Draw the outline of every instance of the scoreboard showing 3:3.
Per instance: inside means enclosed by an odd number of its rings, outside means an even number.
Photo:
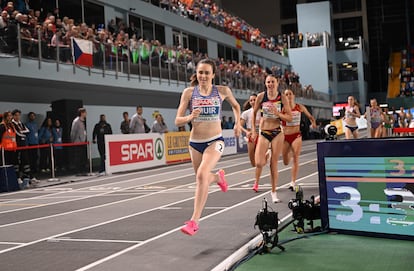
[[[324,168],[323,175],[319,169],[320,177],[324,177],[324,183],[320,178],[321,196],[321,208],[324,204],[325,220],[330,229],[371,233],[377,233],[381,235],[397,235],[414,238],[414,156],[391,156],[371,157],[349,156],[343,157],[325,156],[323,160]]]

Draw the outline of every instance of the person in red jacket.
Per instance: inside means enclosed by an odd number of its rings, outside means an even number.
[[[3,120],[0,124],[0,145],[2,150],[1,164],[4,165],[14,165],[15,163],[17,145],[16,138],[16,132],[12,123],[12,113],[10,111],[3,113]]]

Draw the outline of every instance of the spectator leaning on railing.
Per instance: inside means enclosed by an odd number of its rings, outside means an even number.
[[[192,74],[196,63],[207,56],[199,52],[193,52],[187,48],[178,47],[168,47],[155,40],[147,40],[142,37],[136,37],[137,31],[131,30],[135,28],[133,24],[128,26],[121,20],[117,25],[113,19],[106,29],[96,29],[93,25],[89,27],[84,23],[75,26],[73,19],[64,16],[62,20],[56,18],[52,13],[48,13],[43,22],[38,20],[41,12],[29,10],[32,18],[13,10],[11,10],[16,19],[12,19],[12,25],[20,24],[23,49],[23,55],[36,57],[38,52],[37,45],[40,38],[42,43],[42,56],[49,59],[56,58],[57,48],[59,45],[59,57],[61,62],[69,62],[71,58],[71,37],[87,39],[93,42],[94,64],[97,68],[102,66],[104,57],[111,70],[114,66],[116,54],[119,61],[129,61],[137,65],[139,58],[142,64],[149,65],[151,60],[152,65],[166,68],[170,65],[171,70],[175,70],[179,67],[187,70],[188,75]],[[213,22],[224,26],[223,30],[242,38],[249,37],[247,41],[285,55],[289,38],[291,45],[299,46],[304,36],[300,34],[281,35],[270,37],[265,37],[258,28],[252,27],[241,19],[231,15],[217,7],[213,1],[188,1],[180,8],[180,12],[189,11],[190,17],[203,21],[207,18]],[[262,87],[261,83],[267,74],[272,74],[278,77],[282,77],[282,71],[280,67],[265,68],[252,61],[239,62],[232,60],[218,59],[216,63],[218,68],[217,80],[226,85],[237,88],[260,91]],[[304,90],[297,79],[297,75],[288,71],[284,76],[287,85],[294,91],[296,96],[310,96],[308,91]],[[16,51],[17,47],[16,37],[9,46],[10,51]],[[171,1],[171,5],[178,7],[178,1]],[[9,37],[16,36],[17,33],[9,33]],[[18,28],[12,26],[10,32]],[[131,37],[128,32],[134,33]],[[184,11],[182,7],[187,7]]]

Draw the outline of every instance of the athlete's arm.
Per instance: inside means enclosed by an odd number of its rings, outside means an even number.
[[[241,132],[240,117],[240,106],[229,87],[225,86],[220,86],[219,88],[220,94],[221,92],[224,97],[223,101],[225,98],[232,107],[232,109],[234,116],[234,120],[236,120],[234,125],[234,129],[235,135],[236,137],[240,136]]]
[[[243,114],[244,113],[241,113],[240,122],[240,124],[242,132],[243,132],[247,135],[249,132],[249,131],[246,127],[245,129],[246,121],[243,117],[244,117]]]
[[[255,103],[253,107],[253,111],[251,121],[252,121],[251,126],[251,127],[255,127],[253,128],[251,130],[251,136],[254,141],[257,135],[256,130],[256,128],[255,130],[256,124],[256,119],[258,110],[259,111],[261,103],[262,103],[264,95],[264,92],[262,92],[257,95]]]
[[[198,117],[200,113],[200,110],[193,110],[190,115],[185,115],[187,109],[190,101],[193,89],[193,87],[189,87],[191,88],[186,88],[183,92],[180,99],[180,103],[178,107],[176,116],[175,121],[175,125],[179,127],[184,125],[193,120],[193,119]]]
[[[361,117],[360,111],[358,106],[354,106],[354,111],[353,115],[358,118]]]
[[[315,118],[312,116],[304,105],[300,104],[301,109],[302,111],[308,118],[311,122],[311,124],[312,128],[316,128],[317,127]]]
[[[281,99],[282,99],[283,108],[283,112],[278,112],[278,116],[284,121],[289,122],[291,122],[293,118],[291,113],[291,109],[290,104],[288,100],[284,94],[280,94],[282,95]]]

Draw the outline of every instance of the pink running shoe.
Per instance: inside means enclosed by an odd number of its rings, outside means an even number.
[[[223,169],[219,169],[221,170],[218,170],[217,174],[219,178],[219,181],[217,183],[219,187],[220,187],[223,192],[227,192],[228,188],[228,185],[225,179],[225,173]]]
[[[255,182],[252,188],[252,190],[255,190],[253,191],[258,192],[259,187],[258,183]]]
[[[190,220],[185,222],[186,225],[185,226],[181,228],[181,231],[186,234],[191,236],[195,234],[198,230],[199,228],[196,222],[192,220]]]

